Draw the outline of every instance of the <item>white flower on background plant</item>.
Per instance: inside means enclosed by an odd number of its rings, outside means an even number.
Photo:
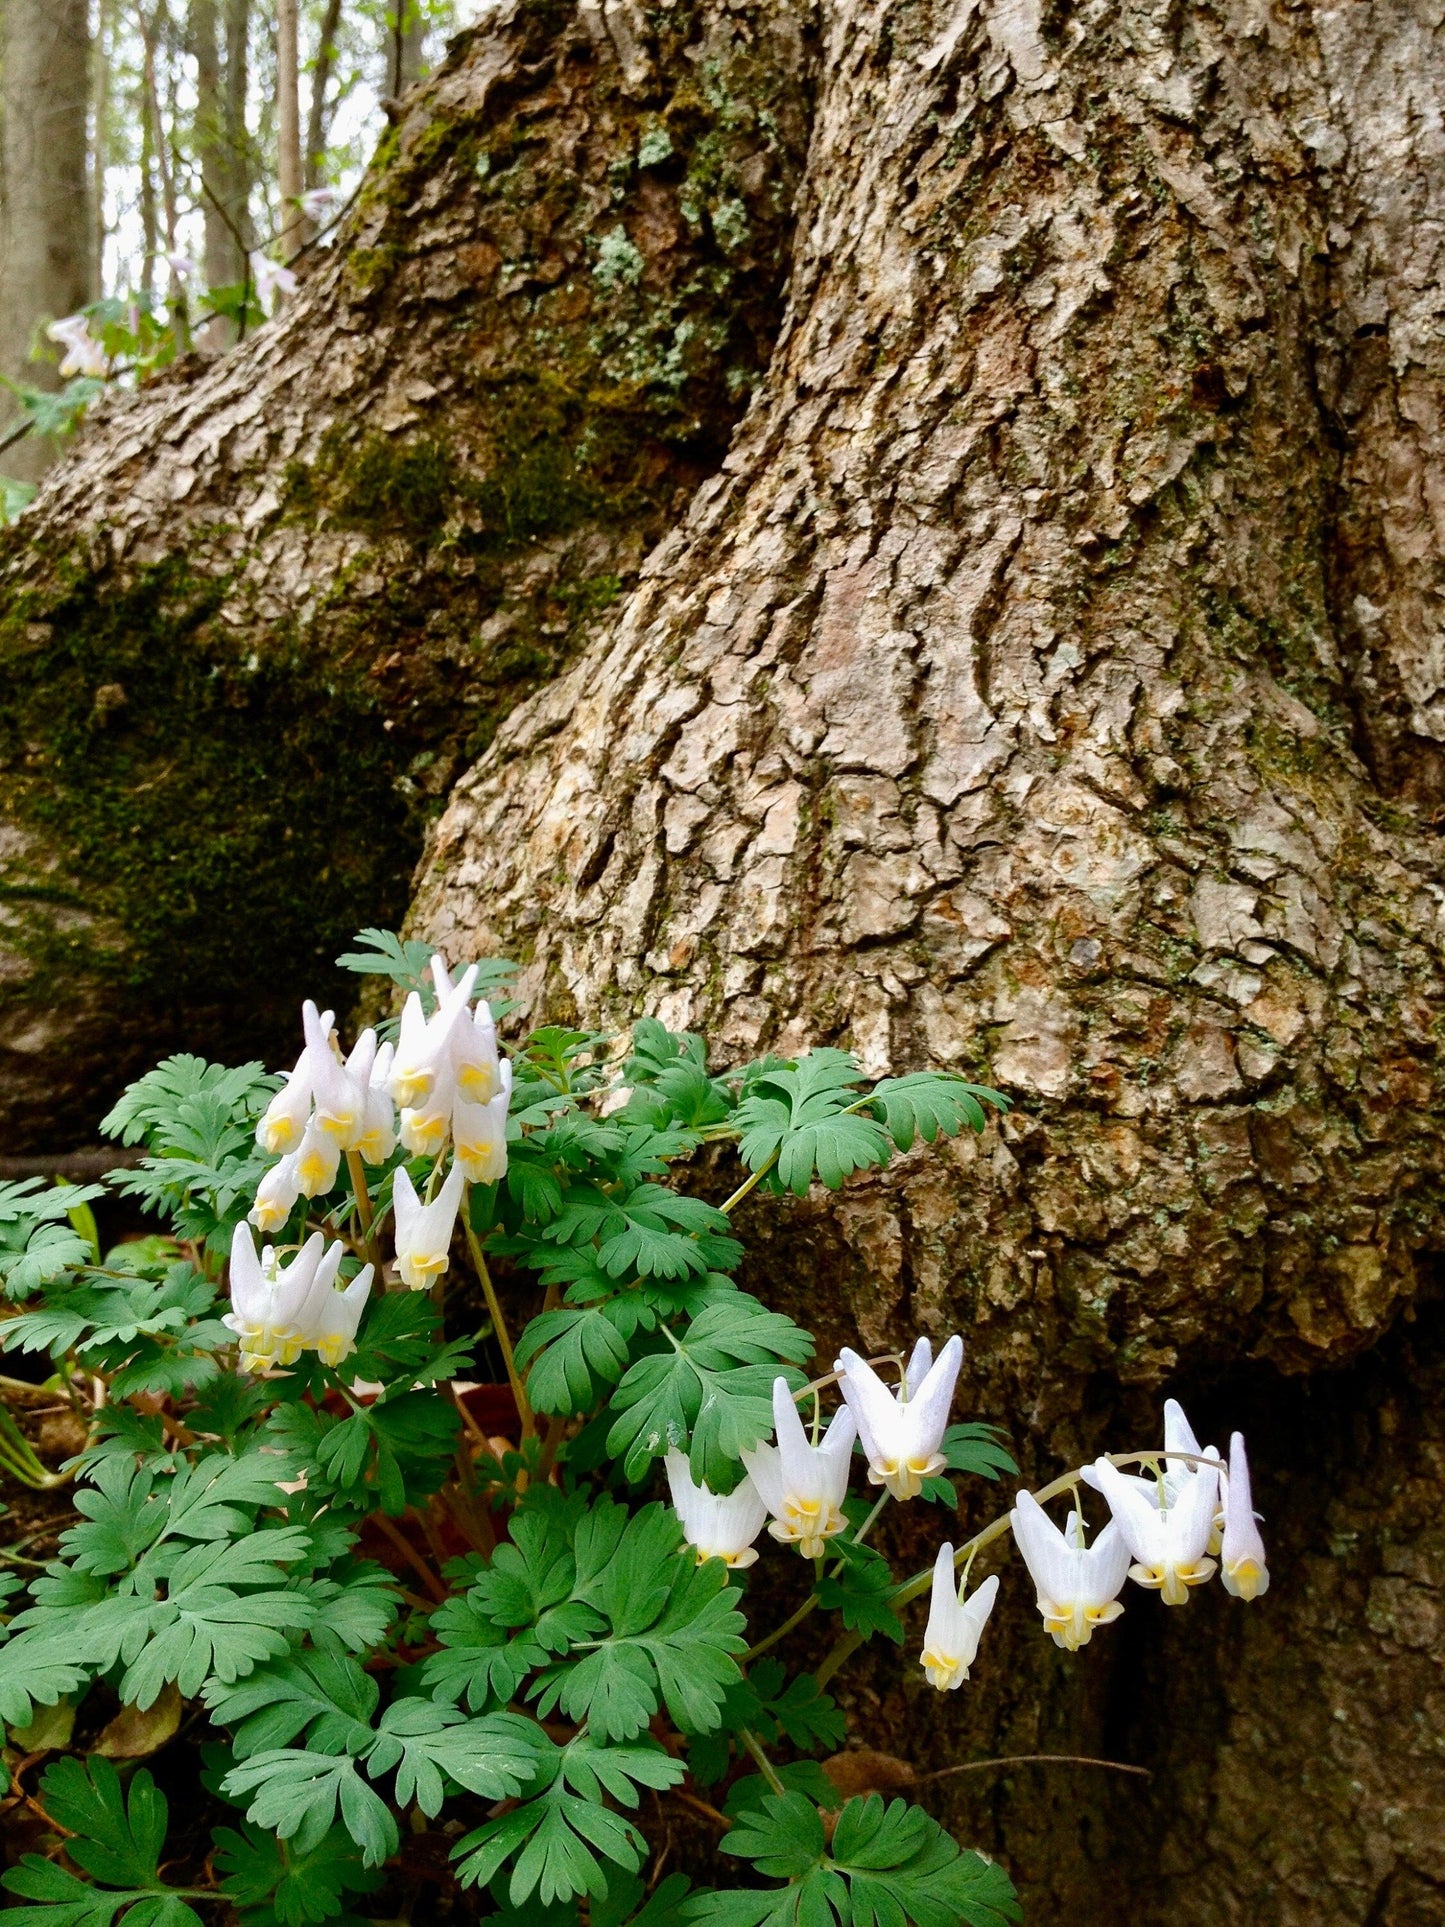
[[[1231,1595],[1250,1602],[1264,1594],[1269,1586],[1266,1552],[1253,1509],[1250,1475],[1243,1436],[1235,1432],[1231,1439],[1229,1466],[1224,1483],[1224,1522],[1221,1549],[1221,1581]]]
[[[249,1226],[242,1222],[233,1234],[230,1258],[230,1309],[222,1321],[240,1340],[240,1369],[252,1373],[294,1363],[307,1344],[301,1316],[320,1280],[331,1289],[345,1248],[337,1241],[328,1246],[321,1232],[315,1233],[285,1267],[269,1244],[257,1254]]]
[[[340,197],[337,189],[329,186],[322,186],[305,191],[299,198],[299,205],[308,219],[319,223],[338,201]]]
[[[499,1083],[494,1096],[486,1102],[469,1102],[458,1095],[453,1107],[451,1124],[456,1160],[470,1183],[495,1183],[504,1176],[507,1168],[507,1122],[512,1086],[511,1063],[505,1060],[500,1064]]]
[[[847,1528],[842,1503],[847,1491],[851,1453],[857,1426],[846,1404],[833,1417],[820,1443],[811,1444],[786,1379],[780,1376],[774,1379],[773,1398],[776,1444],[761,1444],[740,1454],[746,1469],[772,1518],[770,1534],[783,1543],[795,1543],[806,1558],[818,1558],[824,1553],[827,1540]]]
[[[1056,1645],[1073,1652],[1087,1644],[1095,1629],[1118,1618],[1124,1609],[1117,1597],[1129,1572],[1130,1548],[1113,1518],[1088,1546],[1079,1512],[1072,1510],[1062,1532],[1029,1492],[1019,1492],[1009,1517],[1014,1537],[1036,1589],[1038,1609]]]
[[[412,1290],[426,1290],[449,1266],[449,1250],[466,1175],[455,1162],[435,1198],[428,1205],[421,1202],[405,1166],[398,1166],[394,1178],[395,1246],[398,1269],[403,1282]]]
[[[336,1050],[334,1028],[324,1020],[313,1001],[305,1000],[302,1013],[311,1092],[315,1108],[311,1120],[314,1130],[331,1139],[342,1149],[354,1148],[362,1130],[368,1080],[376,1052],[375,1031],[364,1031],[344,1064]]]
[[[934,1566],[929,1617],[925,1633],[921,1662],[929,1683],[940,1691],[957,1688],[969,1675],[983,1629],[994,1606],[999,1587],[998,1576],[990,1576],[968,1597],[962,1597],[954,1572],[954,1547],[946,1543],[940,1549]]]
[[[109,358],[102,346],[91,333],[87,316],[75,314],[50,324],[46,331],[49,339],[64,347],[66,351],[59,368],[60,377],[84,376],[95,379],[104,379],[109,372]]]
[[[1179,1402],[1170,1398],[1164,1404],[1164,1455],[1159,1463],[1167,1502],[1171,1505],[1184,1489],[1193,1469],[1187,1459],[1167,1455],[1186,1454],[1193,1458],[1218,1459],[1214,1447],[1202,1448]],[[1152,1473],[1142,1475],[1121,1472],[1120,1477],[1153,1501],[1157,1501],[1159,1477]],[[1082,1480],[1096,1490],[1102,1490],[1095,1465],[1082,1468]]]
[[[176,277],[184,286],[202,280],[204,271],[199,263],[183,252],[166,252],[165,259]]]
[[[296,275],[290,268],[273,261],[260,252],[253,252],[250,256],[251,277],[259,300],[263,306],[268,305],[277,294],[287,298],[294,293],[296,286]]]
[[[742,1568],[753,1564],[758,1556],[754,1542],[767,1516],[767,1506],[748,1475],[729,1495],[714,1494],[706,1484],[693,1481],[687,1454],[673,1448],[664,1457],[671,1497],[686,1539],[696,1550],[700,1562],[717,1557],[730,1567]]]
[[[840,1391],[853,1414],[868,1463],[870,1482],[883,1485],[899,1501],[918,1496],[924,1480],[945,1470],[945,1461],[939,1450],[948,1422],[949,1409],[963,1354],[962,1340],[956,1335],[948,1340],[935,1362],[927,1338],[919,1339],[908,1365],[900,1395],[891,1392],[864,1359],[850,1349],[842,1348],[834,1369],[840,1374]]]
[[[1094,1464],[1098,1485],[1136,1562],[1129,1569],[1129,1576],[1144,1587],[1159,1590],[1165,1605],[1186,1604],[1190,1588],[1206,1582],[1216,1570],[1215,1561],[1207,1556],[1214,1525],[1218,1490],[1218,1469],[1213,1463],[1188,1472],[1172,1505],[1161,1479],[1151,1499],[1104,1457]]]

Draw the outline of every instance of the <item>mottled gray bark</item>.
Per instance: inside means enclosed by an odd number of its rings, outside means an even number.
[[[819,90],[782,339],[720,477],[704,487],[606,636],[512,718],[454,794],[432,838],[413,923],[453,952],[520,954],[530,1012],[659,1016],[710,1032],[731,1055],[844,1041],[876,1072],[942,1062],[1000,1082],[1019,1109],[982,1147],[922,1156],[799,1223],[759,1214],[762,1288],[796,1294],[827,1332],[891,1345],[918,1329],[968,1333],[968,1406],[1010,1426],[1040,1473],[1146,1417],[1165,1388],[1198,1391],[1221,1429],[1284,1398],[1277,1374],[1334,1369],[1412,1313],[1442,1243],[1439,1025],[1442,956],[1440,439],[1444,70],[1437,14],[1385,0],[1350,8],[1138,5],[1045,12],[1027,0],[824,0]],[[1138,1865],[1138,1788],[1030,1778],[995,1813],[1040,1921],[1088,1918],[1098,1852],[1127,1920],[1400,1922],[1439,1917],[1441,1772],[1426,1731],[1372,1718],[1370,1778],[1322,1813],[1314,1694],[1355,1720],[1396,1634],[1350,1617],[1368,1587],[1408,1586],[1415,1615],[1440,1613],[1438,1558],[1399,1551],[1366,1495],[1383,1489],[1390,1448],[1355,1476],[1349,1588],[1315,1576],[1337,1550],[1312,1470],[1327,1442],[1310,1427],[1281,1435],[1262,1501],[1302,1559],[1242,1622],[1218,1599],[1168,1624],[1136,1600],[1120,1638],[1058,1667],[1021,1596],[971,1694],[944,1709],[886,1690],[874,1731],[929,1730],[922,1754],[1130,1742],[1163,1772],[1147,1802],[1159,1863]],[[1198,1665],[1217,1669],[1218,1698],[1188,1721],[1189,1758],[1131,1700],[1162,1665],[1185,1703]]]

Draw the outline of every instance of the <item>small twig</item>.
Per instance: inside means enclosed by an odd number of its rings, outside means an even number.
[[[956,1764],[916,1776],[915,1785],[962,1773],[1027,1764],[1067,1764],[1105,1769],[1146,1778],[1152,1778],[1152,1770],[1135,1765],[1085,1756],[1046,1754],[1008,1756]]]
[[[348,1171],[351,1178],[366,1258],[373,1265],[375,1274],[375,1291],[379,1295],[385,1291],[382,1263],[374,1234],[374,1217],[372,1204],[365,1177],[363,1160],[357,1150],[348,1150],[346,1156]]]

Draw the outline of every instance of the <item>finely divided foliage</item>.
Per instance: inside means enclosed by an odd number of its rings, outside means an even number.
[[[947,1421],[958,1342],[807,1379],[813,1336],[739,1287],[732,1209],[754,1187],[798,1195],[985,1120],[1004,1100],[954,1077],[919,1073],[866,1089],[854,1058],[832,1049],[711,1074],[701,1040],[640,1020],[625,1052],[598,1032],[547,1027],[499,1055],[507,966],[491,962],[453,977],[425,946],[368,930],[342,962],[406,993],[401,1017],[341,1056],[328,1015],[306,1007],[307,1047],[287,1079],[175,1056],[129,1089],[104,1126],[144,1158],[110,1181],[172,1228],[101,1254],[87,1186],[0,1185],[0,1279],[12,1301],[0,1347],[53,1360],[56,1389],[88,1423],[60,1553],[19,1591],[0,1646],[0,1717],[38,1759],[98,1685],[141,1715],[188,1707],[218,1819],[211,1849],[166,1851],[167,1803],[147,1772],[64,1756],[44,1770],[33,1804],[56,1830],[5,1882],[38,1923],[195,1922],[191,1901],[223,1896],[247,1927],[323,1922],[402,1876],[403,1840],[445,1823],[428,1864],[462,1918],[600,1927],[789,1923],[995,1927],[1018,1916],[1008,1878],[912,1805],[841,1797],[817,1759],[842,1745],[845,1721],[822,1684],[874,1632],[901,1643],[906,1605],[933,1578],[935,1628],[969,1623],[968,1654],[930,1653],[931,1677],[964,1678],[992,1595],[964,1615],[947,1566],[901,1585],[867,1538],[879,1508],[813,1490],[822,1391],[841,1379],[843,1455],[857,1428],[870,1479],[888,1494],[954,1505],[953,1474],[995,1479],[1015,1469],[993,1428]],[[745,1884],[717,1891],[649,1872],[647,1817],[672,1800],[719,1829]],[[770,1504],[784,1543],[826,1548],[793,1619],[750,1630],[746,1570]],[[1224,1533],[1226,1584],[1249,1599],[1267,1584],[1240,1445]],[[1045,1625],[1091,1628],[1117,1610],[1056,1597],[1085,1552],[1053,1551],[1031,1518],[1019,1543],[1051,1561]],[[813,1610],[836,1615],[838,1642],[816,1678],[762,1655]],[[1221,1468],[1189,1435],[1168,1498],[1207,1525]],[[723,1205],[681,1189],[707,1144],[734,1145],[747,1175]],[[1179,1591],[1215,1569],[1191,1541],[1154,1580],[1148,1538],[1134,1576]],[[512,1345],[490,1267],[540,1307]],[[54,1482],[14,1427],[0,1447],[16,1476]],[[466,1318],[461,1251],[488,1310]],[[480,1345],[510,1389],[475,1387]],[[773,1467],[766,1504],[743,1466]],[[966,1569],[1000,1524],[959,1551]]]

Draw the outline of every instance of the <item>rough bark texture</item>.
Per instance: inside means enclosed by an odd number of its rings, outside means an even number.
[[[321,974],[359,923],[399,917],[424,815],[513,701],[566,661],[704,476],[715,469],[776,332],[790,208],[806,135],[806,48],[785,19],[764,49],[717,8],[678,6],[650,51],[563,7],[502,7],[411,104],[378,160],[339,249],[319,254],[288,312],[218,364],[191,357],[150,389],[100,411],[1,559],[0,672],[13,695],[0,719],[5,824],[0,825],[0,1139],[48,1149],[92,1130],[99,1100],[140,1064],[176,1043],[285,1052],[297,964]]]
[[[960,1327],[970,1335],[969,1404],[1012,1425],[1041,1472],[1096,1444],[1163,1391],[1255,1359],[1277,1374],[1341,1366],[1411,1311],[1440,1243],[1441,872],[1433,829],[1440,737],[1438,432],[1442,70],[1435,14],[1406,6],[1122,8],[829,0],[787,317],[771,368],[727,459],[602,640],[510,720],[455,794],[433,838],[413,921],[452,952],[521,954],[532,1012],[655,1012],[741,1053],[844,1040],[877,1072],[936,1061],[992,1076],[1021,1101],[994,1139],[856,1188],[836,1221],[778,1227],[765,1271],[807,1299],[840,1275],[868,1342]],[[961,1733],[988,1752],[1033,1750],[1052,1720],[1102,1744],[1130,1731],[1165,1772],[1147,1799],[1164,1873],[1137,1865],[1137,1791],[1055,1780],[1000,1799],[1000,1840],[1060,1922],[1085,1918],[1099,1855],[1130,1896],[1114,1919],[1408,1921],[1438,1917],[1439,1726],[1390,1718],[1433,1665],[1408,1647],[1438,1603],[1439,1562],[1398,1479],[1439,1475],[1425,1448],[1408,1471],[1385,1435],[1328,1502],[1323,1438],[1285,1435],[1272,1512],[1304,1557],[1243,1628],[1213,1603],[1160,1631],[1137,1604],[1124,1638],[1065,1669],[1032,1631],[992,1659],[1011,1680],[927,1717],[935,1750]],[[1131,1703],[1177,1660],[1187,1745]],[[1200,1638],[1219,1668],[1213,1705],[1189,1700]],[[1268,1375],[1255,1410],[1290,1396]]]
[[[87,115],[89,104],[89,0],[6,0],[0,15],[1,130],[0,172],[3,176],[3,219],[0,223],[0,375],[33,387],[57,387],[55,363],[34,364],[29,358],[42,324],[72,313],[90,297],[91,239],[87,185]],[[22,480],[37,480],[55,456],[51,441],[31,437],[4,452],[3,472]],[[8,426],[15,408],[4,408]]]
[[[757,1285],[795,1300],[828,1345],[963,1328],[970,1345],[962,1404],[1010,1426],[1027,1472],[1046,1476],[1105,1443],[1152,1441],[1166,1387],[1196,1407],[1206,1431],[1243,1423],[1261,1461],[1258,1497],[1279,1551],[1268,1599],[1244,1609],[1207,1594],[1179,1615],[1134,1595],[1120,1625],[1070,1661],[1046,1643],[1016,1570],[974,1683],[944,1701],[900,1680],[892,1652],[851,1673],[862,1737],[932,1770],[959,1757],[1078,1750],[1156,1771],[1138,1781],[1034,1769],[939,1779],[928,1797],[1009,1859],[1031,1921],[1423,1927],[1442,1915],[1440,24],[1435,10],[1363,0],[1349,9],[1218,1],[1044,10],[1032,0],[639,0],[501,6],[412,102],[340,250],[319,265],[286,319],[212,371],[187,370],[90,431],[10,558],[6,669],[25,683],[9,751],[13,839],[35,878],[76,904],[37,942],[28,905],[16,977],[58,957],[76,1010],[24,1034],[37,980],[11,998],[9,1102],[33,1136],[43,1083],[61,1051],[92,1076],[103,1019],[148,1048],[157,983],[179,1008],[173,1038],[225,969],[233,1028],[285,1009],[344,913],[384,904],[408,828],[389,785],[442,793],[412,916],[450,955],[508,950],[533,1014],[705,1025],[727,1054],[844,1040],[873,1071],[940,1062],[992,1077],[1018,1100],[1003,1129],[785,1211],[750,1202]],[[121,832],[154,846],[127,898],[82,763],[118,768]],[[931,1556],[941,1521],[914,1508],[884,1528],[915,1559]],[[237,858],[220,885],[155,857],[217,845]],[[122,998],[76,951],[105,935],[135,989]],[[71,705],[58,749],[24,689]]]

